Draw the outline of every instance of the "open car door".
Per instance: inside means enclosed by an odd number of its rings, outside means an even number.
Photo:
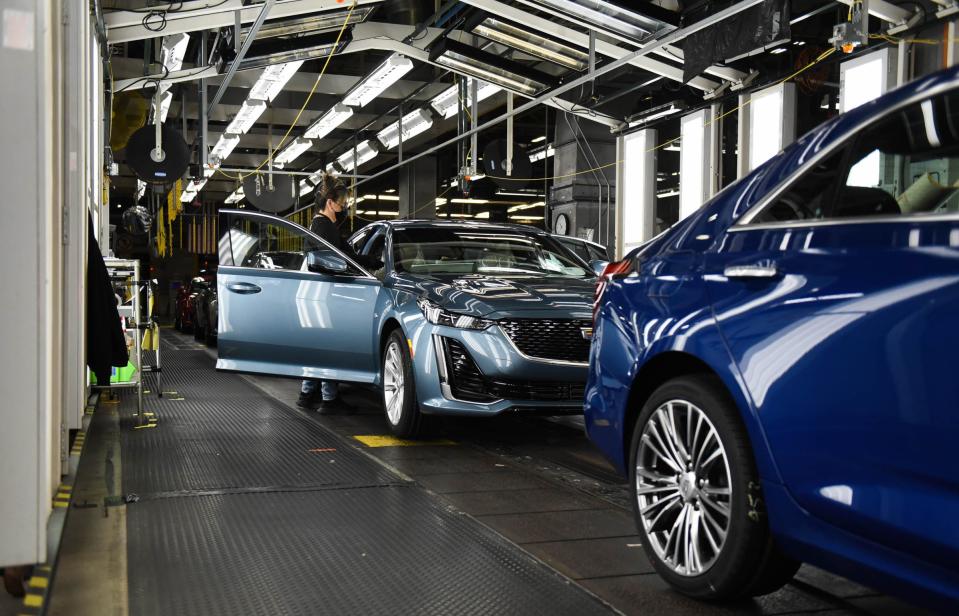
[[[363,383],[374,383],[378,367],[374,315],[379,295],[382,291],[381,283],[358,264],[304,228],[278,217],[253,212],[221,211],[218,285],[219,311],[217,368],[224,370]]]

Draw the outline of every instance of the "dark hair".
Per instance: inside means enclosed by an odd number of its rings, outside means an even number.
[[[316,188],[315,193],[315,203],[321,209],[325,208],[327,199],[331,199],[337,202],[347,197],[348,193],[348,188],[344,182],[338,177],[328,173],[324,173],[319,184]]]

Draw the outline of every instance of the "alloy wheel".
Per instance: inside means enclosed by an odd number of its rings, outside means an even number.
[[[688,401],[672,400],[663,404],[652,413],[643,429],[636,456],[636,494],[639,514],[650,545],[660,560],[679,575],[690,577],[701,575],[714,565],[725,543],[731,522],[731,480],[728,457],[715,427],[703,411]]]
[[[402,353],[399,346],[396,342],[391,342],[388,347],[384,364],[384,401],[388,418],[393,425],[398,425],[402,416],[405,390],[404,383],[404,371]]]

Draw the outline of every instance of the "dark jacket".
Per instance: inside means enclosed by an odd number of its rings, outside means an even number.
[[[310,231],[317,235],[357,263],[370,270],[377,269],[383,265],[381,261],[377,258],[364,255],[359,255],[354,252],[352,248],[342,237],[340,233],[339,228],[334,222],[322,214],[314,216],[310,226]]]
[[[110,384],[111,366],[123,367],[127,365],[129,359],[125,339],[121,325],[114,291],[101,253],[95,237],[92,219],[89,219],[88,233],[87,296],[87,364],[96,376],[98,385],[105,386]]]

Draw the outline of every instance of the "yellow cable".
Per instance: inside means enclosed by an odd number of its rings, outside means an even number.
[[[241,181],[257,172],[272,159],[275,154],[284,144],[292,132],[315,92],[332,58],[349,23],[356,4],[355,0],[351,4],[343,24],[331,49],[325,60],[324,64],[303,104],[289,128],[276,148],[272,149],[268,157],[249,173],[233,176],[225,172],[218,168],[217,172],[229,178],[237,181]]]

